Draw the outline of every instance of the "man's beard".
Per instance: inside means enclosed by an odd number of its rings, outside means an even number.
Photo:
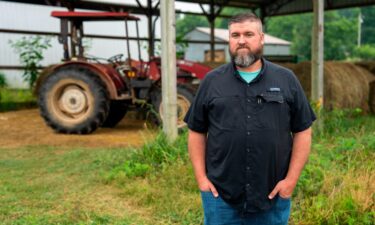
[[[262,47],[258,48],[255,52],[253,52],[247,47],[242,47],[242,48],[246,48],[250,51],[249,52],[248,54],[238,54],[238,49],[241,49],[239,48],[237,48],[235,52],[233,52],[229,51],[233,62],[235,63],[235,65],[241,68],[246,68],[253,64],[257,61],[262,57],[263,48]]]

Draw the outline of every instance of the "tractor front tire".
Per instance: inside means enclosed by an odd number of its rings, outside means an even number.
[[[186,124],[183,120],[191,105],[194,99],[194,95],[195,95],[194,91],[190,88],[184,85],[178,85],[177,88],[177,127],[180,129],[186,127]],[[152,121],[158,126],[162,124],[163,119],[162,115],[163,115],[162,99],[160,90],[156,90],[158,91],[153,91],[152,98],[153,99],[151,99],[154,110],[150,112],[152,116]]]
[[[45,79],[41,86],[39,92],[38,101],[41,115],[49,126],[59,133],[76,134],[87,134],[91,133],[101,126],[107,117],[109,109],[109,95],[105,85],[98,75],[88,69],[77,66],[70,66],[55,71]]]

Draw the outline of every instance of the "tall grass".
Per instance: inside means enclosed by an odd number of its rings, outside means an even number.
[[[36,105],[36,99],[33,95],[31,90],[17,89],[1,88],[0,86],[0,112],[7,111],[22,109],[26,108],[35,107]]]
[[[175,143],[169,144],[162,134],[152,141],[139,148],[128,149],[110,148],[77,148],[41,146],[5,149],[0,146],[0,224],[133,224],[137,225],[180,224],[202,224],[202,212],[200,196],[188,156],[185,131],[180,135]],[[320,133],[314,132],[312,150],[309,160],[301,176],[293,196],[290,224],[365,224],[374,224],[375,218],[375,171],[375,117],[348,110],[328,112],[325,116],[325,131]]]
[[[372,224],[375,219],[375,182],[374,164],[375,156],[375,116],[362,115],[360,110],[335,110],[331,112],[325,112],[324,132],[314,134],[311,156],[301,176],[293,196],[293,205],[290,224]],[[110,183],[114,182],[123,189],[125,197],[133,200],[137,205],[150,209],[155,220],[155,224],[200,224],[202,220],[199,192],[195,183],[191,166],[187,155],[185,131],[174,144],[169,145],[163,136],[159,135],[155,141],[134,152],[128,159],[108,172],[105,180]]]

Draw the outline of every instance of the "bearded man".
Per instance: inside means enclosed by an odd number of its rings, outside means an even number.
[[[229,20],[229,49],[232,61],[208,73],[200,86],[194,101],[184,119],[189,128],[188,148],[196,179],[201,192],[204,214],[204,224],[254,224],[259,225],[272,224],[287,224],[290,213],[292,194],[302,170],[308,158],[311,144],[311,125],[316,118],[310,106],[298,80],[292,71],[272,63],[262,57],[264,42],[264,37],[261,20],[255,15],[251,13],[244,13],[235,16]]]

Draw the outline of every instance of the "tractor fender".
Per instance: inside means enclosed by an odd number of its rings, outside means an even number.
[[[62,68],[73,66],[78,66],[86,68],[96,73],[105,84],[111,100],[118,100],[122,98],[117,94],[117,90],[126,88],[126,86],[118,73],[111,65],[101,64],[88,63],[84,61],[73,61],[71,62],[67,62],[62,64],[54,65],[48,67],[43,71],[38,79],[34,93],[38,93],[38,89],[45,79],[47,77],[53,72]]]
[[[185,71],[189,73],[194,77],[198,78],[198,79],[202,80],[208,72],[212,70],[213,69],[209,67],[200,63],[187,60],[177,60],[177,68],[180,70]]]

